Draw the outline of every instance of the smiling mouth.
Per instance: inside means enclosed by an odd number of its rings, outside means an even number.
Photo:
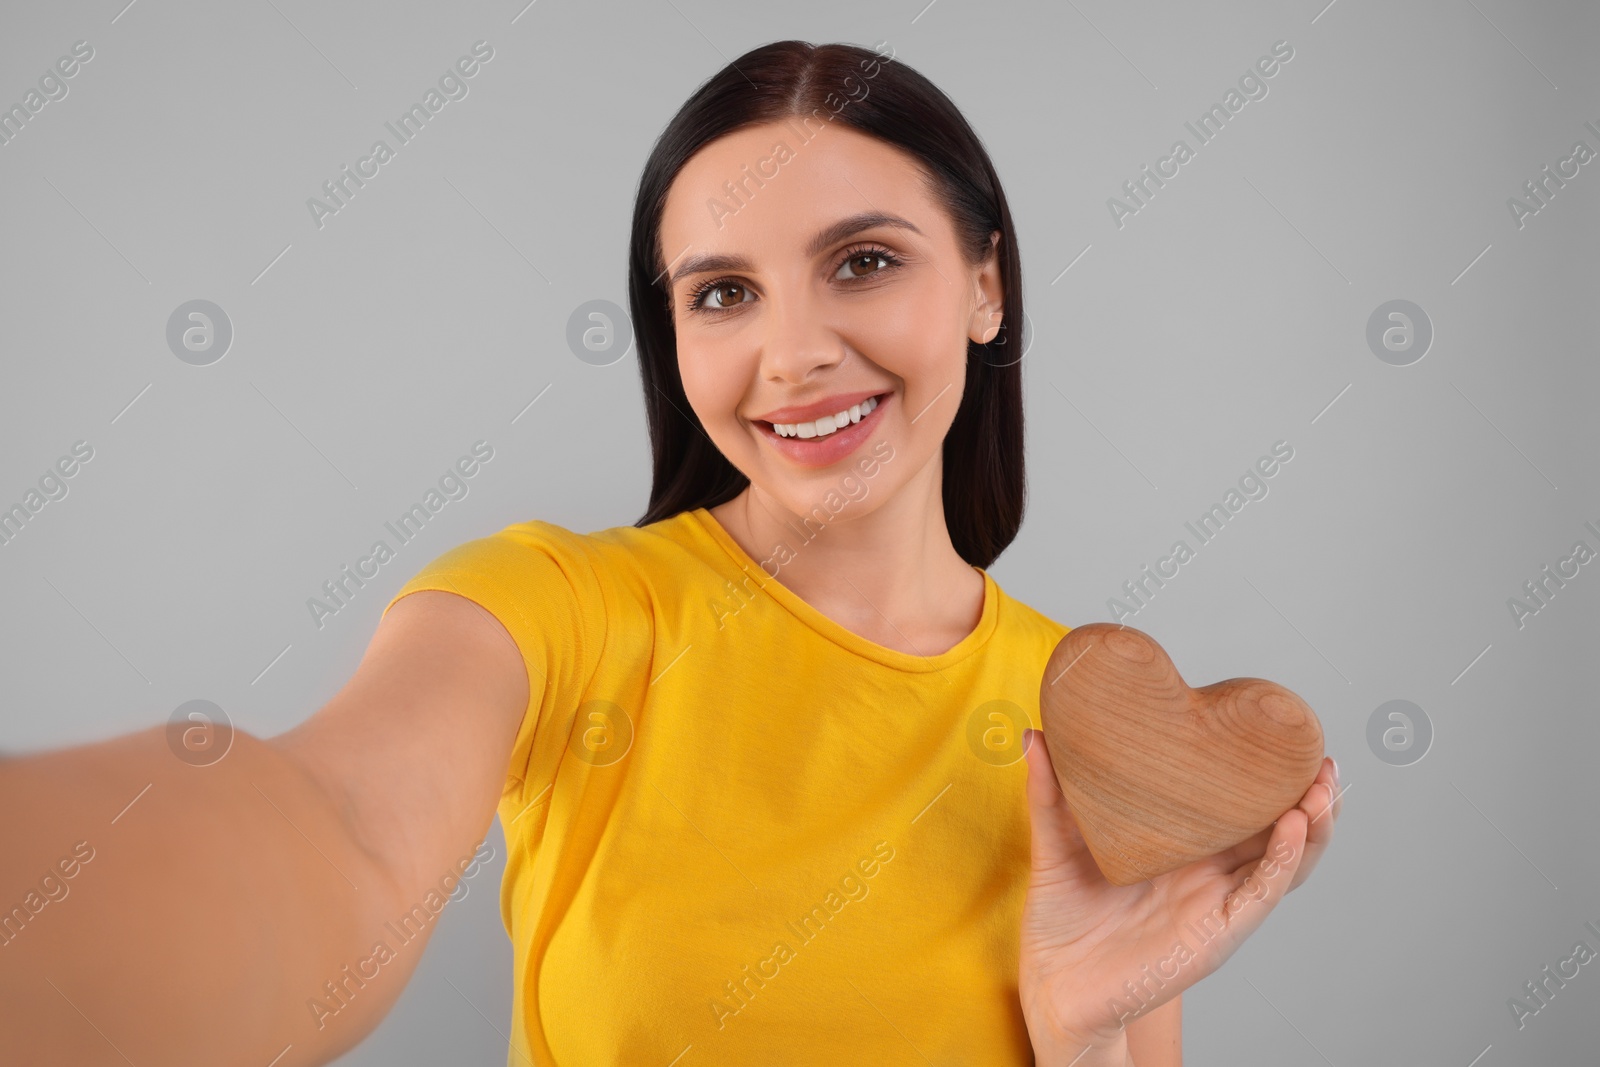
[[[768,433],[784,441],[826,441],[866,419],[890,394],[886,392],[868,398],[860,403],[839,412],[802,423],[773,423],[760,420],[752,420]]]

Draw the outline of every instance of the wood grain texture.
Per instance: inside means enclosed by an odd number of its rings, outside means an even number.
[[[1110,883],[1129,886],[1229,848],[1266,828],[1299,801],[1317,776],[1324,753],[1323,729],[1313,710],[1292,691],[1262,678],[1234,678],[1190,689],[1160,645],[1140,630],[1108,623],[1091,623],[1069,630],[1052,653],[1041,683],[1041,716],[1044,738],[1056,775],[1092,855]]]

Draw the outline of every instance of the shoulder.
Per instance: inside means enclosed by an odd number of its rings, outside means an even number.
[[[1070,625],[1057,621],[1029,604],[1010,594],[996,581],[998,593],[999,627],[1011,635],[1013,640],[1035,643],[1045,648],[1047,655],[1071,629]]]
[[[436,555],[417,571],[408,586],[455,577],[501,586],[519,587],[560,578],[578,594],[590,591],[595,582],[587,537],[557,524],[539,520],[526,520],[457,544]]]
[[[690,533],[690,514],[684,513],[643,527],[617,526],[585,532],[543,519],[528,519],[456,545],[438,554],[417,572],[411,584],[435,581],[447,576],[464,575],[476,581],[525,589],[531,584],[559,579],[578,599],[599,601],[635,585],[637,576],[658,577],[678,572]]]

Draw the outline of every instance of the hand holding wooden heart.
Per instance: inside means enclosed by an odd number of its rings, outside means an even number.
[[[1317,777],[1324,754],[1323,732],[1314,711],[1292,691],[1262,678],[1234,678],[1192,690],[1160,646],[1140,630],[1108,623],[1091,623],[1071,629],[1053,651],[1042,680],[1040,706],[1044,738],[1059,783],[1092,856],[1109,882],[1122,887],[1163,874],[1229,848],[1265,829],[1299,801]]]

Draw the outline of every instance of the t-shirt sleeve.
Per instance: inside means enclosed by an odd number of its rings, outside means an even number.
[[[526,666],[530,696],[508,762],[504,792],[519,783],[539,789],[552,780],[605,640],[607,617],[604,597],[589,554],[578,535],[550,523],[531,521],[506,527],[495,534],[456,545],[429,562],[396,593],[384,610],[411,593],[428,589],[454,592],[480,605],[500,621],[515,641]]]

